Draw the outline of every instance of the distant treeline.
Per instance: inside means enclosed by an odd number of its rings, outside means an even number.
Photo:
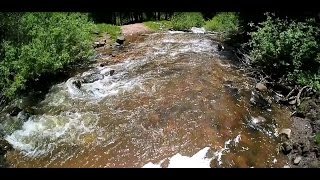
[[[90,13],[92,19],[96,22],[106,23],[111,24],[118,25],[122,25],[141,22],[147,21],[164,20],[170,20],[173,15],[178,13],[180,12],[92,12],[94,13]],[[213,12],[201,12],[204,18],[206,19],[210,19],[217,13]]]

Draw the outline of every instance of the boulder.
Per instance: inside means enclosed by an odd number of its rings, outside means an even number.
[[[263,91],[267,91],[267,88],[265,84],[261,83],[257,83],[255,87],[257,90],[263,92]]]
[[[115,72],[115,70],[110,70],[110,76],[112,76]]]
[[[217,50],[219,51],[223,51],[224,50],[224,46],[220,44],[217,45]]]
[[[77,80],[72,82],[78,89],[80,89],[82,84],[80,80]]]
[[[13,150],[13,149],[12,145],[8,143],[5,139],[1,138],[0,139],[0,155],[2,155],[6,154],[7,151]]]
[[[117,36],[116,43],[117,43],[121,45],[124,44],[125,39],[124,36],[119,36],[118,38]]]
[[[9,111],[10,116],[16,116],[23,110],[21,108],[17,107],[13,107],[10,111],[10,113]]]
[[[98,41],[94,43],[94,48],[97,48],[102,47],[106,45],[106,40],[102,41]]]
[[[301,156],[297,156],[297,158],[296,156],[293,162],[294,165],[298,165],[302,159],[302,157]]]

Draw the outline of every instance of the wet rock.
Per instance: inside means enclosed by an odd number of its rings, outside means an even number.
[[[78,89],[80,89],[82,84],[80,80],[77,80],[72,82]]]
[[[94,48],[97,48],[102,47],[106,45],[106,40],[102,41],[100,41],[94,42]]]
[[[117,47],[121,46],[121,44],[117,42],[116,43],[115,41],[114,46]]]
[[[10,113],[9,111],[10,116],[17,116],[19,113],[20,111],[21,113],[22,109],[18,107],[13,107],[10,111]]]
[[[294,160],[293,163],[294,165],[298,165],[302,159],[302,157],[301,156],[297,156]]]
[[[257,124],[261,124],[267,121],[264,117],[260,116],[256,117],[252,117],[252,123]]]
[[[115,72],[115,70],[110,70],[110,76],[112,76]]]
[[[104,77],[102,74],[94,73],[83,77],[82,78],[82,82],[85,83],[92,83],[99,80],[103,79]]]
[[[279,132],[279,136],[283,136],[282,135],[286,137],[288,139],[290,139],[291,135],[291,129],[287,128],[283,128],[285,129],[281,129]]]
[[[252,92],[252,97],[251,95],[250,101],[251,105],[257,106],[263,109],[266,109],[271,107],[271,105],[270,101],[265,98],[260,94],[256,92]]]
[[[117,43],[121,45],[124,44],[125,39],[124,36],[119,36],[118,38],[117,36],[116,43]]]
[[[223,51],[224,50],[224,46],[220,44],[217,45],[217,50],[219,51]]]
[[[265,84],[261,83],[257,83],[255,87],[256,87],[257,90],[263,92],[263,91],[267,91],[267,88]]]
[[[12,145],[8,143],[5,139],[1,138],[0,139],[0,155],[2,155],[6,154],[7,150],[8,151],[14,150],[13,149]]]
[[[285,142],[281,144],[281,149],[283,153],[283,154],[287,155],[288,154],[292,151],[293,147],[292,146],[289,142]]]
[[[21,121],[25,122],[29,119],[30,115],[31,114],[27,112],[23,110],[23,111],[20,112],[17,116],[17,118]]]

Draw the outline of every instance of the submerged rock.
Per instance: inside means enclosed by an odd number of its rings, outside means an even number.
[[[252,95],[250,99],[250,103],[255,106],[257,106],[264,109],[269,108],[271,107],[271,103],[273,103],[269,101],[271,100],[268,100],[265,98],[260,94],[256,92],[252,92]]]

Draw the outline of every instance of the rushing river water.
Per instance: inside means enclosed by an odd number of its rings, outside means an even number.
[[[268,110],[262,110],[256,107],[252,107],[249,100],[255,84],[244,73],[241,69],[236,69],[231,61],[226,57],[227,52],[218,52],[216,42],[206,34],[170,32],[149,34],[144,39],[134,43],[114,57],[119,63],[102,67],[98,65],[87,72],[82,72],[62,83],[56,85],[51,88],[45,99],[34,106],[34,115],[30,116],[20,129],[6,135],[6,140],[14,146],[15,150],[7,153],[6,158],[8,163],[13,167],[284,167],[286,159],[276,151],[277,143],[274,136],[277,128],[286,127],[290,115],[289,111],[275,104]],[[75,86],[73,82],[80,78],[94,72],[104,75],[100,79],[91,83],[83,83],[80,89]],[[259,116],[265,117],[267,121],[262,124],[256,124],[255,120]],[[113,76],[109,75],[111,70],[115,70]]]

